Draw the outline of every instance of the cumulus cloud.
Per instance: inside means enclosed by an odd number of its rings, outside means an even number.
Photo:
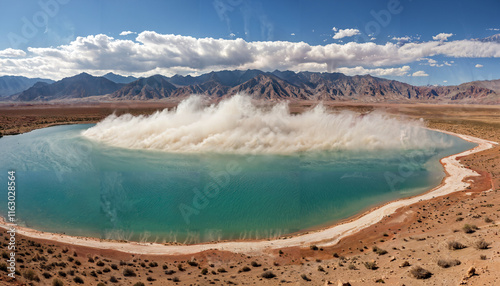
[[[500,31],[500,28],[489,28],[486,30],[495,31]]]
[[[422,71],[417,71],[413,73],[412,76],[417,77],[425,77],[429,76],[426,72]]]
[[[441,33],[437,35],[432,37],[434,41],[435,40],[441,41],[445,41],[450,37],[454,35],[455,34],[449,33]]]
[[[480,64],[476,64],[475,67],[477,68],[481,68],[484,66]]]
[[[22,57],[26,56],[26,52],[23,51],[23,50],[8,48],[4,50],[0,50],[0,57],[6,57],[4,58],[11,57]]]
[[[137,34],[136,32],[128,31],[123,31],[118,35],[123,36],[124,36],[132,34]]]
[[[454,58],[500,58],[500,43],[471,40],[449,41],[410,42],[402,46],[391,42],[380,44],[372,42],[360,43],[354,42],[313,45],[303,42],[272,41],[248,42],[240,38],[232,39],[196,38],[188,36],[161,34],[151,31],[140,32],[134,39],[118,39],[102,34],[79,37],[68,44],[56,47],[28,48],[28,57],[24,51],[0,51],[12,56],[17,53],[18,58],[0,56],[0,74],[25,75],[58,79],[84,71],[95,74],[100,74],[105,71],[110,71],[137,76],[147,76],[156,73],[171,75],[176,73],[189,74],[201,73],[214,70],[232,69],[291,70],[298,71],[303,70],[324,72],[347,68],[353,70],[363,68],[373,75],[382,75],[387,72],[393,74],[399,73],[401,68],[393,67],[406,65],[424,58],[439,56]]]
[[[334,34],[333,39],[341,39],[347,37],[351,37],[360,34],[360,31],[357,29],[340,29],[338,30],[339,31],[333,30],[336,31],[335,36]],[[336,29],[335,26],[334,29]]]

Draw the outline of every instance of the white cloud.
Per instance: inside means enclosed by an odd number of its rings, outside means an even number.
[[[500,28],[489,28],[486,30],[495,31],[500,31]]]
[[[397,68],[383,68],[367,69],[361,66],[358,66],[353,68],[343,67],[335,69],[336,72],[345,73],[343,74],[350,75],[361,75],[368,74],[376,76],[403,76],[407,75],[410,70],[410,66],[404,66]]]
[[[477,68],[481,68],[484,66],[480,64],[476,64],[475,67]]]
[[[337,32],[338,30],[335,26],[334,28],[333,26],[332,31]]]
[[[333,37],[333,39],[341,39],[347,37],[351,37],[360,34],[360,31],[357,29],[339,29],[335,34]],[[336,29],[335,26],[334,28]],[[336,31],[335,29],[334,31]]]
[[[230,33],[229,35],[230,37],[234,37],[237,36],[233,33]]]
[[[416,71],[418,72],[414,72],[412,75],[412,76],[417,77],[424,77],[429,76],[428,74],[423,71]]]
[[[447,80],[443,80],[443,83],[447,83],[448,81]]]
[[[118,35],[123,36],[124,36],[132,34],[137,34],[136,32],[128,31],[123,31]]]
[[[359,43],[354,42],[313,45],[303,42],[270,41],[248,42],[242,39],[228,39],[198,38],[144,31],[132,39],[118,39],[102,34],[78,38],[66,45],[42,48],[28,48],[28,57],[24,51],[11,52],[0,51],[7,55],[17,54],[20,58],[0,58],[0,74],[23,75],[33,77],[46,77],[58,79],[85,71],[94,74],[100,74],[104,71],[110,71],[137,76],[146,76],[155,73],[170,75],[177,73],[201,73],[214,70],[233,69],[259,69],[268,71],[277,69],[282,70],[334,71],[343,68],[348,72],[354,69],[376,75],[388,74],[393,75],[401,72],[398,67],[424,59],[430,64],[428,58],[439,56],[451,58],[500,58],[500,43],[469,40],[443,42],[433,41],[417,43],[413,42],[400,46],[394,43],[377,44],[373,42]]]
[[[26,52],[23,51],[23,50],[8,48],[4,50],[0,50],[0,57],[24,57],[26,56]]]
[[[450,37],[454,35],[455,34],[449,33],[441,33],[437,35],[432,37],[433,39],[434,40],[445,41]]]
[[[296,34],[295,33],[291,33],[291,36],[295,36]]]
[[[401,41],[405,41],[407,42],[411,40],[411,37],[407,36],[403,36],[405,37],[393,37],[392,40]]]

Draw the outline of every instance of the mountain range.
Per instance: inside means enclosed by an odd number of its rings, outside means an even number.
[[[254,98],[274,101],[283,100],[307,100],[377,102],[447,102],[493,104],[500,104],[500,80],[470,82],[455,86],[415,86],[397,81],[374,77],[369,75],[355,76],[348,76],[341,73],[327,73],[280,71],[266,72],[258,70],[213,71],[196,77],[177,75],[170,77],[159,75],[143,78],[124,77],[110,73],[101,77],[97,77],[84,73],[52,83],[40,81],[25,90],[12,95],[4,99],[18,101],[37,101],[78,99],[92,97],[96,100],[147,100],[180,99],[193,94],[201,94],[216,99],[228,97],[238,93],[244,93],[250,95]]]
[[[0,97],[4,97],[21,92],[29,88],[38,82],[42,82],[50,84],[55,81],[48,79],[34,78],[30,78],[19,76],[0,76]]]

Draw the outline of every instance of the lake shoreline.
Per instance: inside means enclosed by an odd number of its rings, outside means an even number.
[[[165,244],[115,241],[88,237],[80,237],[61,234],[44,232],[18,226],[18,233],[27,237],[101,249],[114,250],[134,254],[169,255],[181,255],[198,253],[208,250],[216,250],[229,251],[237,253],[244,253],[249,255],[266,251],[290,247],[307,247],[312,244],[326,247],[335,245],[340,240],[380,221],[385,217],[393,214],[402,206],[433,198],[437,196],[443,196],[458,191],[466,189],[469,185],[461,181],[467,177],[478,176],[477,172],[467,169],[463,169],[457,158],[486,150],[495,146],[495,142],[439,130],[435,130],[459,137],[465,140],[479,144],[476,148],[440,159],[446,174],[440,185],[424,193],[408,198],[387,202],[344,220],[324,228],[291,234],[275,239],[246,240],[221,241],[210,243],[204,243],[188,245],[184,245],[177,243],[169,243]],[[5,229],[9,227],[2,218],[0,227]]]

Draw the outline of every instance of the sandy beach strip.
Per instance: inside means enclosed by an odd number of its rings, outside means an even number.
[[[306,233],[274,239],[255,241],[232,241],[191,245],[169,245],[154,243],[124,242],[102,240],[95,238],[80,237],[44,232],[22,227],[17,227],[17,232],[27,237],[55,241],[68,244],[103,249],[115,250],[127,253],[136,254],[165,255],[179,255],[192,254],[208,250],[221,250],[250,255],[259,254],[266,250],[294,247],[307,247],[313,244],[320,246],[333,246],[342,239],[374,224],[380,221],[385,217],[395,213],[399,208],[422,201],[464,190],[471,184],[464,181],[465,178],[480,175],[474,171],[466,168],[459,162],[458,158],[492,148],[499,143],[474,137],[440,130],[435,130],[459,137],[465,140],[479,144],[475,148],[443,158],[441,162],[447,175],[439,186],[421,195],[389,202],[354,218],[349,221],[323,229]],[[2,218],[0,222],[0,228],[10,228],[9,224]]]

